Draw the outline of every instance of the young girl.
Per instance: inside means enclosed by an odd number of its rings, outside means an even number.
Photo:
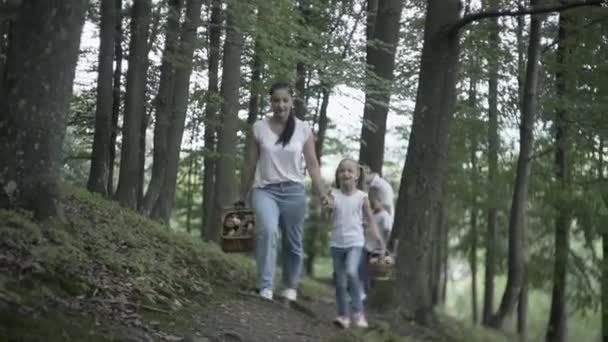
[[[358,268],[365,240],[363,225],[364,220],[368,221],[372,233],[382,247],[384,245],[373,219],[367,194],[356,187],[364,181],[358,163],[351,159],[344,159],[339,163],[336,173],[336,184],[338,188],[331,191],[333,199],[330,204],[333,208],[333,220],[334,226],[330,243],[335,275],[336,298],[338,313],[334,323],[343,328],[349,328],[351,321],[348,299],[350,293],[352,308],[352,323],[358,327],[367,327],[368,325],[363,309],[361,297],[362,290],[358,274]]]

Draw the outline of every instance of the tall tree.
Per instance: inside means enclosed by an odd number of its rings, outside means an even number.
[[[189,87],[192,70],[193,56],[197,41],[196,32],[201,23],[201,14],[202,0],[187,0],[186,5],[185,21],[182,26],[179,44],[178,54],[182,62],[176,65],[174,91],[173,90],[171,117],[170,124],[167,136],[167,150],[168,154],[166,171],[160,194],[152,210],[151,217],[158,219],[168,224],[170,218],[175,195],[178,166],[180,158],[181,145],[185,124],[189,93]]]
[[[406,160],[403,170],[396,211],[395,224],[399,240],[398,260],[396,290],[399,295],[399,309],[401,317],[414,320],[423,324],[432,324],[434,320],[427,268],[431,247],[430,232],[435,219],[432,213],[437,212],[442,194],[443,177],[446,166],[445,152],[447,148],[448,127],[453,113],[459,49],[459,34],[445,29],[458,23],[460,3],[458,0],[430,0],[427,5],[423,46],[416,101]]]
[[[118,126],[118,121],[120,113],[121,103],[122,66],[123,55],[122,42],[123,37],[122,22],[123,18],[122,13],[122,0],[115,0],[116,6],[118,16],[115,25],[114,52],[114,57],[115,65],[113,75],[113,82],[112,97],[113,97],[110,141],[109,152],[109,172],[107,186],[107,192],[108,196],[112,196],[114,193],[114,174],[116,151],[116,142],[119,131]]]
[[[488,58],[488,143],[487,147],[488,165],[488,169],[487,192],[488,196],[487,207],[487,225],[485,239],[485,263],[484,286],[482,317],[482,324],[489,324],[489,321],[494,311],[494,280],[496,269],[496,258],[497,238],[496,234],[497,216],[497,204],[498,198],[497,189],[498,155],[500,141],[498,133],[498,97],[499,65],[500,61],[497,55],[493,55]],[[498,18],[492,18],[488,20],[489,31],[488,48],[490,53],[494,54],[499,51],[500,39],[500,30],[498,22]],[[488,6],[490,10],[496,10],[498,6],[498,0],[488,0]]]
[[[395,54],[399,36],[400,21],[403,4],[401,0],[385,0],[377,2],[377,11],[374,16],[374,9],[370,8],[368,15],[368,33],[371,33],[371,42],[368,35],[367,58],[367,75],[365,101],[359,160],[364,164],[369,165],[373,171],[378,172],[382,171],[386,130],[386,122],[389,109],[391,91],[390,86],[394,77]],[[368,6],[373,6],[373,2],[369,1]],[[369,22],[375,18],[375,22]]]
[[[173,93],[175,85],[175,71],[176,51],[179,38],[179,31],[181,12],[183,4],[183,0],[170,0],[169,5],[165,35],[165,40],[162,60],[160,70],[160,79],[158,92],[154,101],[155,113],[154,140],[152,172],[149,184],[144,199],[142,207],[144,214],[149,215],[160,194],[161,189],[165,176],[167,164],[167,138],[172,108]]]
[[[217,118],[217,114],[219,102],[219,71],[220,49],[222,14],[222,0],[211,0],[211,13],[208,28],[209,45],[208,52],[208,87],[206,95],[204,140],[205,156],[203,164],[203,200],[202,215],[201,236],[207,238],[206,228],[211,228],[210,220],[214,205],[213,200],[214,195],[215,163],[216,161],[215,154],[216,131],[214,122]]]
[[[98,61],[98,72],[96,105],[94,137],[91,156],[91,164],[87,188],[91,191],[99,193],[103,195],[107,195],[107,185],[110,172],[110,154],[113,96],[113,70],[115,29],[119,16],[119,10],[116,6],[116,0],[101,0],[100,47]]]
[[[219,156],[216,164],[215,183],[214,210],[206,231],[206,239],[219,242],[221,214],[224,207],[228,205],[237,197],[236,164],[235,156],[237,152],[237,133],[239,126],[238,112],[239,107],[240,62],[243,45],[243,35],[239,15],[243,10],[240,3],[236,1],[230,1],[226,10],[227,17],[226,22],[226,38],[224,44],[222,81],[221,86],[221,96],[222,100],[220,121],[221,125],[218,131],[217,152]]]
[[[65,115],[71,93],[87,0],[45,1],[23,0],[17,11],[7,58],[6,83],[0,96],[0,168],[0,207],[16,205],[33,211],[37,219],[44,219],[61,213],[57,200],[62,148],[66,125]]]
[[[141,147],[140,138],[146,87],[148,37],[150,24],[151,0],[134,0],[133,6],[131,10],[131,34],[129,46],[129,65],[127,73],[124,116],[122,132],[121,158],[118,184],[115,197],[121,204],[132,209],[137,209],[138,191],[140,180],[140,160],[139,155]]]
[[[513,312],[524,281],[524,259],[525,220],[526,212],[525,212],[531,166],[531,157],[534,140],[533,131],[537,108],[537,90],[540,53],[540,31],[542,24],[542,16],[534,15],[531,19],[525,81],[521,115],[520,132],[520,148],[517,165],[515,183],[509,222],[509,241],[507,285],[496,315],[492,318],[491,325],[498,328],[502,328],[506,317]],[[540,0],[531,0],[530,5],[534,8],[538,6]]]
[[[556,97],[558,101],[555,120],[555,136],[554,140],[555,152],[555,176],[558,183],[559,192],[555,205],[555,237],[553,282],[551,306],[545,341],[558,342],[566,341],[567,331],[566,300],[568,261],[568,256],[570,252],[570,238],[571,212],[566,202],[570,186],[570,174],[569,157],[570,147],[569,128],[570,116],[566,107],[566,99],[570,92],[567,88],[568,82],[567,72],[569,65],[571,50],[568,31],[572,24],[569,13],[560,13],[559,19],[557,57],[557,68],[555,74]]]

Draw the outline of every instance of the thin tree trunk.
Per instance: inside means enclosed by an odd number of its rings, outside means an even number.
[[[469,260],[471,271],[471,294],[472,314],[473,322],[478,324],[478,319],[477,280],[477,215],[477,209],[474,203],[470,211],[471,243],[471,248],[470,253]]]
[[[528,284],[527,275],[524,275],[524,279],[523,281],[521,290],[519,294],[517,312],[517,330],[519,337],[519,342],[526,342],[528,334],[527,322],[528,318]]]
[[[448,258],[449,246],[447,212],[447,207],[443,204],[440,212],[441,218],[441,239],[440,256],[441,276],[439,282],[440,295],[439,297],[438,304],[445,304],[447,297],[447,286],[449,278]]]
[[[53,216],[62,217],[61,205],[58,201],[59,194],[58,183],[60,178],[61,154],[66,126],[65,116],[72,88],[81,34],[87,2],[83,0],[45,1],[23,0],[17,11],[8,53],[5,94],[0,94],[0,166],[0,207],[17,206],[34,211],[36,219],[46,219]]]
[[[460,2],[456,0],[430,0],[428,2],[418,90],[406,160],[403,170],[398,198],[394,228],[399,239],[396,291],[399,295],[399,310],[401,318],[412,319],[424,325],[434,324],[435,318],[428,282],[427,265],[433,242],[429,235],[443,194],[443,187],[447,160],[446,156],[449,126],[453,113],[455,100],[459,47],[459,35],[445,28],[458,23]]]
[[[172,108],[172,102],[175,83],[175,67],[176,51],[179,38],[179,27],[181,12],[183,5],[183,0],[171,0],[169,3],[169,11],[167,19],[165,42],[160,72],[159,90],[154,101],[155,113],[154,142],[152,173],[149,185],[147,189],[142,207],[144,214],[149,215],[160,194],[161,189],[165,176],[167,161],[167,137],[170,124],[170,119]]]
[[[187,186],[186,193],[187,191],[186,212],[186,230],[189,234],[191,231],[191,225],[193,197],[193,193],[194,187],[193,188],[192,178],[193,170],[195,166],[195,157],[191,151],[189,158],[189,161],[187,177]]]
[[[238,3],[230,2],[227,9],[226,39],[224,45],[222,84],[221,89],[222,104],[221,109],[221,126],[218,132],[218,139],[217,150],[219,157],[216,165],[214,209],[210,223],[206,230],[207,234],[206,238],[211,241],[219,241],[220,233],[221,214],[224,207],[230,205],[237,195],[236,162],[234,157],[237,151],[238,109],[239,109],[238,94],[240,79],[240,61],[243,45],[243,37],[237,16],[241,9]]]
[[[132,7],[131,30],[131,35],[129,47],[129,67],[127,73],[125,104],[121,153],[121,158],[118,184],[115,196],[119,203],[132,209],[137,209],[139,181],[140,177],[140,157],[141,143],[140,139],[146,86],[147,63],[147,42],[150,25],[151,5],[150,0],[135,0]]]
[[[307,83],[307,70],[308,68],[304,61],[305,56],[302,56],[296,64],[296,78],[295,87],[294,110],[294,115],[301,120],[305,120],[307,112],[307,93],[306,95],[307,89],[306,85]],[[310,25],[311,8],[310,10],[311,0],[298,0],[298,8],[301,14],[305,26]],[[307,37],[298,37],[300,54],[304,55],[309,48],[309,42]]]
[[[470,229],[471,248],[469,258],[471,273],[471,293],[472,315],[473,321],[476,325],[479,320],[478,316],[477,283],[477,263],[478,233],[477,229],[478,209],[477,197],[478,189],[478,174],[477,157],[478,143],[473,133],[470,137],[470,147],[471,177],[471,188]],[[471,110],[475,111],[477,108],[477,81],[475,77],[471,77],[470,81],[468,99],[468,105]]]
[[[531,23],[526,72],[520,127],[520,151],[518,159],[515,183],[509,222],[509,241],[507,285],[497,312],[492,319],[491,326],[498,328],[502,328],[505,320],[513,311],[523,284],[525,268],[524,262],[525,256],[524,252],[525,228],[525,212],[531,164],[531,157],[534,140],[533,131],[537,108],[537,90],[540,53],[540,32],[543,17],[536,15],[531,18]],[[531,0],[531,6],[536,7],[539,0]]]
[[[389,87],[394,77],[394,70],[396,49],[399,37],[401,12],[402,12],[403,2],[399,0],[384,0],[378,2],[375,22],[370,29],[373,34],[371,42],[368,37],[367,56],[367,76],[365,102],[361,135],[361,142],[359,159],[361,163],[368,165],[373,171],[381,173],[384,154],[386,127],[386,122],[389,109],[391,91]]]
[[[313,196],[310,205],[311,221],[313,224],[308,227],[308,242],[305,248],[307,256],[305,266],[305,271],[310,277],[314,277],[314,266],[317,255],[316,242],[318,240],[320,229],[318,222],[320,221],[319,205],[317,198],[319,196]],[[317,158],[320,166],[323,153],[323,143],[325,138],[328,122],[327,112],[330,94],[330,87],[326,84],[322,83],[322,97],[318,120],[318,128],[315,143],[315,149]]]
[[[250,86],[250,96],[248,106],[248,114],[246,122],[247,127],[245,131],[245,142],[244,151],[249,151],[250,145],[255,143],[251,128],[258,118],[259,108],[259,99],[263,92],[262,91],[261,73],[263,68],[263,63],[261,59],[262,50],[261,37],[256,35],[256,40],[254,44],[254,53],[251,67],[252,71]],[[262,13],[258,12],[256,26],[259,27],[263,24],[262,19]],[[241,184],[245,183],[245,173],[241,172]]]
[[[222,18],[221,0],[212,0],[211,5],[211,16],[208,29],[209,33],[208,82],[208,89],[206,97],[204,143],[205,152],[203,166],[203,195],[202,212],[201,237],[208,239],[207,228],[213,228],[210,224],[210,220],[213,209],[213,201],[215,185],[215,167],[216,159],[215,155],[216,147],[216,124],[219,101],[219,89],[218,91],[221,28]]]
[[[151,217],[168,224],[170,219],[176,188],[176,184],[182,139],[184,130],[189,94],[189,87],[192,70],[193,56],[196,44],[196,32],[201,23],[200,17],[202,4],[202,0],[187,0],[186,7],[185,21],[181,31],[179,56],[183,58],[182,63],[176,66],[175,79],[175,87],[172,101],[173,107],[168,135],[168,144],[167,149],[168,155],[166,171],[160,195],[152,210]]]
[[[112,93],[114,48],[115,30],[119,10],[117,9],[115,0],[101,0],[100,47],[98,61],[98,73],[94,137],[91,158],[91,163],[87,187],[90,191],[99,193],[103,195],[107,195],[107,187],[110,165],[110,145],[112,118],[112,110],[113,98]]]
[[[553,284],[551,306],[546,336],[546,342],[566,342],[567,330],[566,301],[567,281],[567,267],[570,248],[569,236],[571,220],[571,212],[564,199],[569,197],[570,178],[568,160],[570,147],[568,125],[570,119],[564,104],[565,99],[569,93],[566,88],[568,81],[566,75],[571,49],[567,47],[568,34],[567,30],[570,24],[570,19],[566,13],[560,13],[558,35],[557,62],[557,70],[555,75],[556,89],[556,95],[560,101],[556,111],[555,130],[555,175],[560,192],[556,202],[554,263]]]
[[[491,56],[488,60],[489,75],[488,86],[488,185],[487,190],[488,196],[487,219],[487,224],[485,240],[485,262],[484,289],[482,321],[483,325],[488,325],[494,310],[494,281],[496,269],[496,258],[497,238],[496,233],[498,196],[497,191],[498,153],[500,142],[498,132],[498,91],[499,69],[498,71],[499,59],[495,56]],[[499,49],[499,35],[500,29],[498,25],[498,18],[489,19],[490,30],[489,43],[489,50],[496,53]],[[497,9],[497,4],[495,0],[490,2],[490,9]]]
[[[123,39],[122,20],[122,0],[115,0],[116,8],[118,12],[118,17],[115,24],[114,53],[115,54],[114,58],[115,64],[113,76],[113,84],[112,95],[113,99],[112,108],[112,115],[110,141],[109,152],[109,172],[107,186],[107,192],[108,196],[114,196],[114,175],[116,151],[116,145],[117,135],[119,131],[118,126],[118,121],[120,113],[121,95],[122,62],[123,58],[122,39]]]
[[[440,203],[436,222],[433,226],[432,238],[437,240],[432,245],[432,250],[430,258],[430,271],[429,284],[431,291],[431,300],[433,305],[438,305],[441,301],[443,266],[443,257],[442,253],[443,243],[443,229],[445,228],[444,219],[444,199]]]

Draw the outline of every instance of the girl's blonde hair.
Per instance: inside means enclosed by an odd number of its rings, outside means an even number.
[[[358,176],[357,183],[356,185],[359,190],[365,190],[366,186],[365,179],[366,174],[366,170],[365,167],[352,158],[344,158],[338,163],[338,167],[336,168],[335,175],[335,179],[334,181],[335,187],[339,189],[340,187],[339,179],[338,175],[338,171],[341,164],[346,161],[350,161],[354,163],[357,167],[359,173]]]

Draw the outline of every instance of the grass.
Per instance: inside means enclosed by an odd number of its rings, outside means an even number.
[[[206,243],[191,235],[170,230],[114,203],[76,187],[64,186],[62,200],[68,222],[35,223],[26,212],[0,210],[0,340],[36,341],[43,337],[48,341],[101,341],[121,339],[121,333],[130,336],[135,333],[124,325],[125,306],[132,309],[140,321],[153,322],[170,331],[184,331],[193,324],[191,320],[196,311],[213,302],[221,301],[236,290],[252,288],[255,283],[255,269],[253,259],[244,256],[224,254],[216,244]],[[451,338],[447,341],[479,342],[486,341],[502,341],[500,336],[444,316],[440,328]],[[382,323],[372,329],[349,332],[330,340],[336,342],[357,340],[375,342],[407,342],[416,340],[411,337],[397,336],[388,324]],[[333,290],[323,283],[305,278],[300,289],[307,295],[332,297]],[[331,266],[327,258],[322,258],[316,274],[331,276]],[[87,301],[97,298],[101,303]]]

